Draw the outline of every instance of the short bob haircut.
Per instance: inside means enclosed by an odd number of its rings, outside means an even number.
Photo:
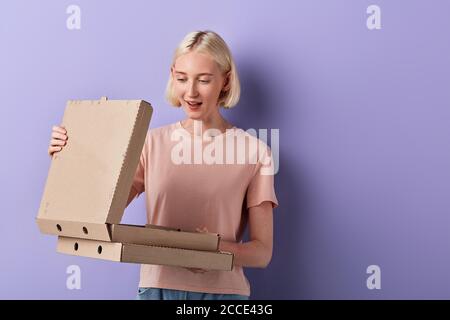
[[[220,93],[218,101],[218,105],[226,108],[230,108],[234,106],[238,103],[240,96],[240,84],[235,64],[232,57],[231,52],[223,39],[215,32],[207,30],[208,31],[198,31],[192,32],[186,35],[179,45],[174,54],[172,62],[172,66],[174,66],[176,59],[182,55],[193,51],[208,54],[215,60],[218,65],[220,70],[225,74],[230,73],[229,84],[229,89]],[[171,105],[178,107],[182,106],[174,93],[172,75],[170,74],[166,89],[166,98]]]

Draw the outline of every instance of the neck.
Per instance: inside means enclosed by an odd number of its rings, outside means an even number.
[[[181,123],[184,128],[192,133],[194,130],[194,121],[198,121],[201,123],[203,132],[209,129],[217,129],[221,131],[222,133],[226,131],[226,129],[229,129],[233,127],[230,123],[228,123],[226,119],[222,117],[223,116],[219,113],[216,115],[201,119],[194,119],[188,118],[182,121],[181,122]]]

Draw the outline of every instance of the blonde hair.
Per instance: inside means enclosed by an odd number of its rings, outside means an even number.
[[[210,54],[218,65],[220,70],[225,73],[230,73],[229,78],[229,89],[221,92],[217,103],[225,108],[230,108],[234,106],[238,103],[240,96],[240,84],[235,64],[232,57],[231,52],[225,42],[216,32],[206,30],[208,31],[198,31],[192,32],[186,35],[179,45],[174,54],[172,62],[172,66],[174,66],[176,59],[182,55],[193,51]],[[173,90],[173,82],[172,75],[171,73],[166,89],[166,98],[171,105],[179,107],[181,105]]]

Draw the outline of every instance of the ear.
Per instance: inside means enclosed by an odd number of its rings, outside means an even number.
[[[224,84],[222,90],[223,91],[225,92],[229,90],[231,85],[231,71],[230,71],[226,73],[224,79]]]

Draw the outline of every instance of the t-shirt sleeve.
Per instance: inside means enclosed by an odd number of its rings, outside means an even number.
[[[145,176],[147,159],[148,143],[148,135],[147,135],[140,157],[140,158],[133,180],[132,188],[133,188],[137,191],[138,195],[145,191]]]
[[[262,156],[256,165],[255,172],[249,184],[246,195],[247,203],[247,209],[251,207],[257,206],[266,201],[272,202],[272,207],[275,208],[278,206],[278,201],[275,193],[274,182],[274,175],[275,173],[273,160],[271,152],[269,147],[265,147],[265,152],[262,153]]]

